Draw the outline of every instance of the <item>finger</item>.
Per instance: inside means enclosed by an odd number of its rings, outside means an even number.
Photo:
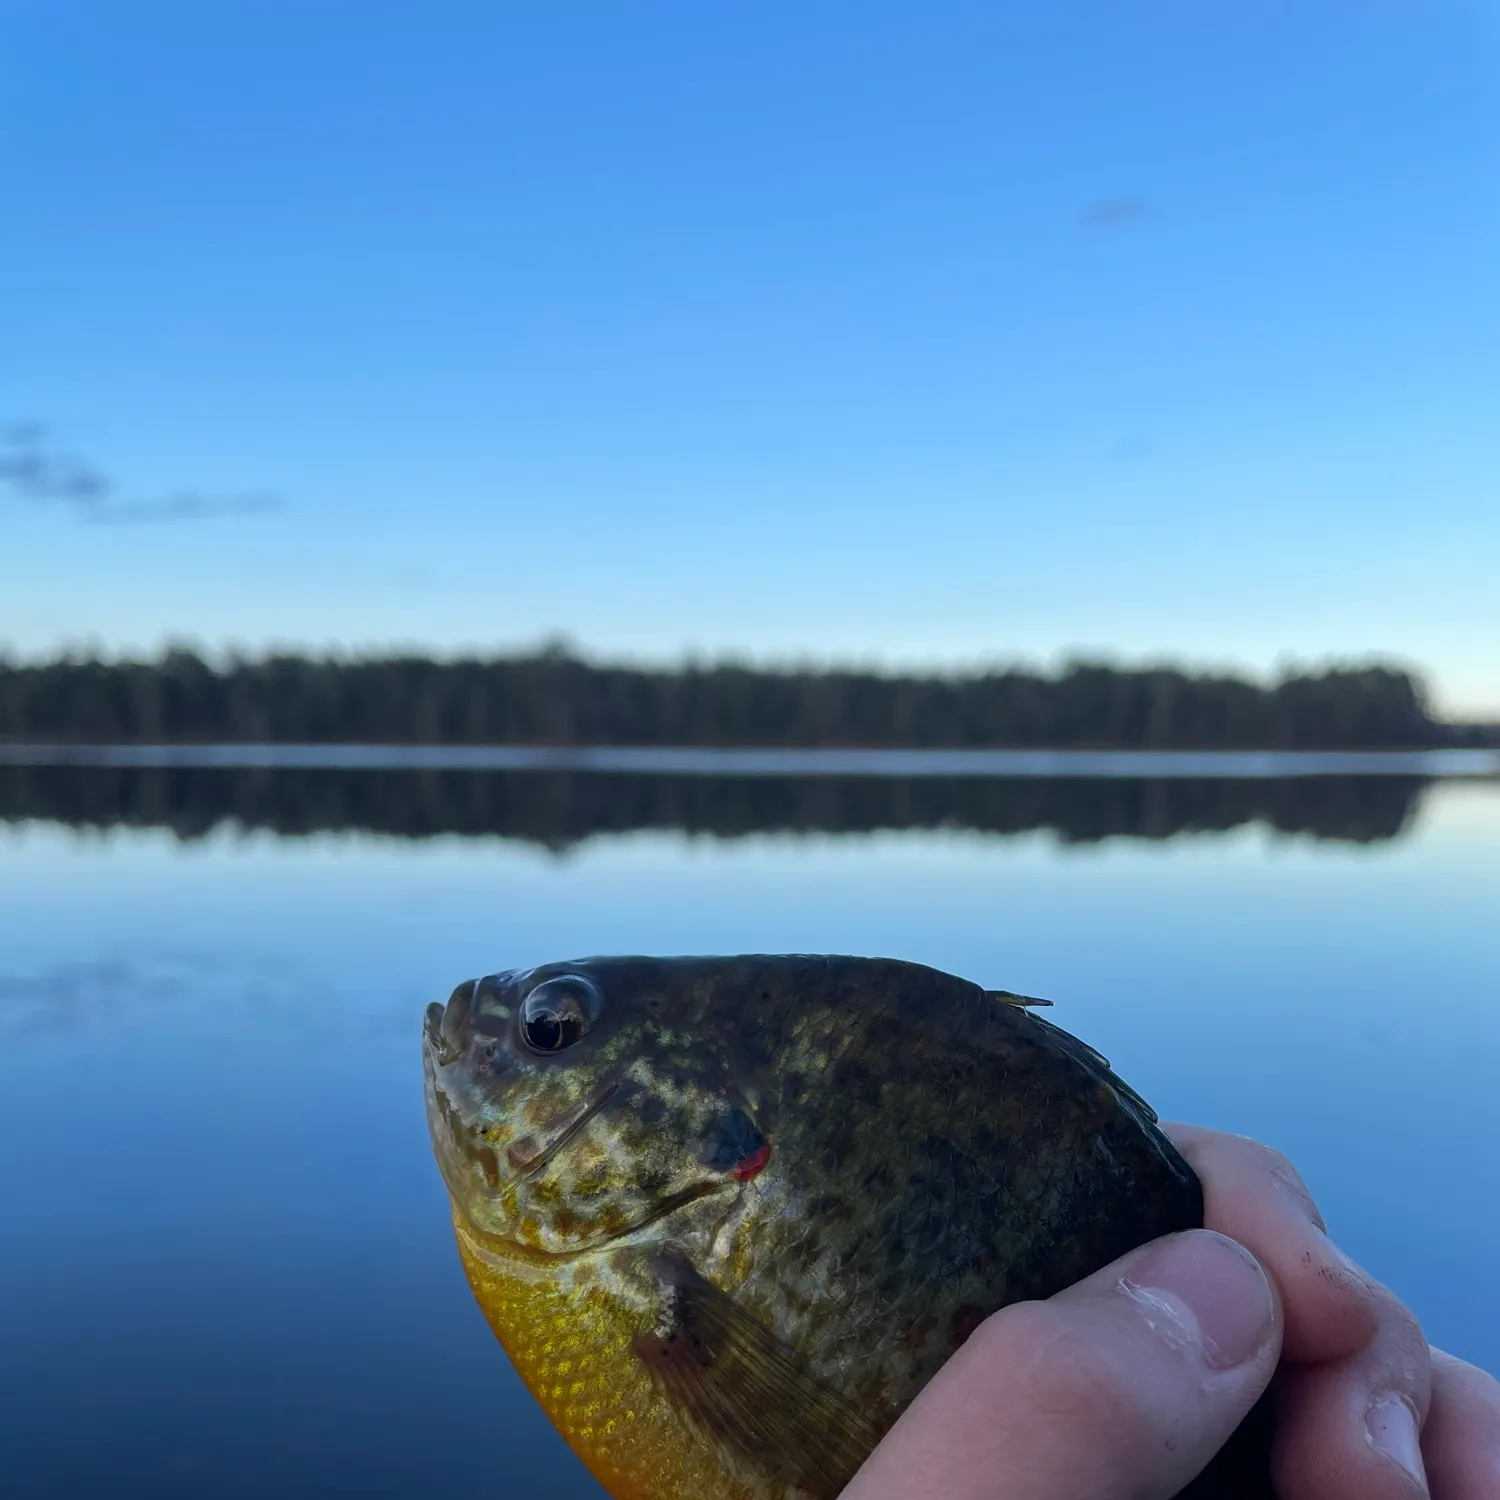
[[[1421,1443],[1433,1500],[1496,1500],[1500,1495],[1500,1383],[1482,1371],[1439,1350],[1433,1348],[1431,1404]]]
[[[1429,1494],[1419,1434],[1429,1410],[1431,1357],[1414,1315],[1389,1291],[1375,1283],[1378,1300],[1378,1331],[1368,1348],[1321,1365],[1287,1365],[1278,1380],[1277,1423],[1273,1468],[1280,1500],[1419,1500]]]
[[[1162,1126],[1203,1181],[1206,1225],[1247,1246],[1271,1274],[1281,1295],[1285,1317],[1285,1358],[1310,1363],[1344,1358],[1368,1346],[1376,1336],[1380,1301],[1374,1283],[1329,1239],[1315,1201],[1295,1169],[1278,1151],[1244,1137],[1176,1123]]]
[[[1270,1381],[1280,1351],[1280,1309],[1268,1275],[1244,1249],[1217,1233],[1192,1231],[1153,1242],[1046,1302],[1014,1304],[983,1323],[903,1414],[844,1493],[843,1500],[1077,1500],[1165,1500],[1179,1491],[1220,1448]]]

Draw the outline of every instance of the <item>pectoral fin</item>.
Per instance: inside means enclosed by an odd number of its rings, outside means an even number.
[[[659,1261],[660,1317],[656,1328],[637,1337],[634,1348],[660,1391],[695,1429],[722,1448],[730,1458],[795,1485],[820,1500],[832,1500],[851,1478],[882,1434],[874,1422],[843,1396],[810,1375],[788,1348],[728,1294],[701,1277],[683,1255],[667,1252]]]

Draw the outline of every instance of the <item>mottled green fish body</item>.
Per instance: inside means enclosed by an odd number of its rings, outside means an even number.
[[[470,1279],[492,1325],[559,1427],[616,1496],[645,1500],[705,1493],[755,1500],[832,1500],[885,1430],[984,1316],[1014,1301],[1048,1297],[1145,1241],[1203,1223],[1202,1188],[1144,1103],[1095,1051],[1034,1013],[1033,1002],[912,963],[847,957],[759,955],[717,958],[592,958],[492,976],[458,987],[448,1005],[429,1008],[425,1039],[429,1115]],[[1188,1492],[1199,1500],[1270,1500],[1263,1432],[1248,1433]],[[558,1322],[567,1323],[567,1370],[587,1364],[588,1379],[558,1379]]]

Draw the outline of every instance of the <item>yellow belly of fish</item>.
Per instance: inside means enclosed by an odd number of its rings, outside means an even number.
[[[526,1385],[574,1451],[615,1500],[772,1500],[783,1488],[744,1483],[725,1470],[712,1446],[698,1438],[661,1398],[630,1346],[642,1326],[640,1313],[615,1296],[597,1279],[582,1285],[539,1279],[530,1265],[511,1275],[495,1257],[477,1258],[460,1225],[457,1243],[469,1284],[489,1324]]]

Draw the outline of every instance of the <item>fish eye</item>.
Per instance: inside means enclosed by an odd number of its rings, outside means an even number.
[[[592,984],[578,976],[562,976],[545,981],[532,990],[522,1004],[520,1015],[521,1034],[528,1047],[539,1053],[554,1053],[572,1046],[582,1039],[599,1008],[598,995]]]

